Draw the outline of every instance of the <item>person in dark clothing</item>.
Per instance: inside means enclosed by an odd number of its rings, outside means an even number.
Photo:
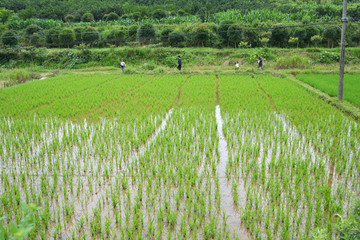
[[[182,65],[181,58],[182,57],[178,56],[178,64],[177,68],[180,72]]]
[[[261,56],[259,54],[258,56],[259,58],[258,63],[258,67],[261,68],[262,68],[263,62],[263,60]]]

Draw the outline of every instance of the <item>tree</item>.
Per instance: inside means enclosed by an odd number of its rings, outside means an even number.
[[[161,9],[159,9],[155,10],[152,14],[152,18],[155,19],[160,19],[165,18],[167,17],[167,13],[165,11]]]
[[[119,19],[119,15],[117,13],[113,12],[110,13],[106,15],[105,16],[105,20],[108,21],[117,21]]]
[[[107,41],[117,46],[121,44],[123,41],[124,43],[125,38],[125,34],[123,30],[121,29],[114,29],[116,30],[112,30],[109,35],[108,35],[106,39],[107,39]]]
[[[156,35],[156,30],[152,24],[148,23],[141,25],[140,28],[138,30],[138,35],[139,41],[146,44],[150,42],[151,39],[155,39]]]
[[[287,28],[276,28],[272,30],[272,35],[270,40],[272,45],[275,46],[281,47],[285,47],[288,42],[290,34],[290,30]]]
[[[93,27],[87,27],[83,29],[81,37],[82,37],[82,41],[84,41],[86,43],[93,43],[99,40],[99,32]]]
[[[224,43],[229,47],[229,43],[228,32],[229,27],[235,22],[231,20],[226,20],[228,21],[223,21],[220,25],[218,29],[218,33]]]
[[[128,37],[129,39],[134,41],[137,37],[138,27],[139,26],[133,25],[129,27],[128,30]]]
[[[323,38],[322,37],[318,35],[313,35],[315,36],[311,37],[311,42],[314,43],[315,46],[318,47],[318,45],[322,40]]]
[[[327,27],[324,32],[323,35],[324,38],[328,40],[328,47],[330,47],[330,45],[333,49],[335,42],[340,40],[341,34],[341,29],[339,27],[333,26],[331,27]]]
[[[35,33],[40,33],[42,29],[37,25],[36,24],[32,24],[28,26],[25,31],[26,35],[28,35],[29,36],[34,34]]]
[[[67,46],[68,48],[72,45],[73,45],[76,39],[75,32],[73,29],[65,28],[64,28],[59,36],[60,45],[61,43],[63,46]]]
[[[233,24],[229,27],[228,32],[228,36],[230,43],[234,44],[234,47],[237,48],[237,46],[243,39],[243,31],[241,27],[237,24]]]
[[[204,47],[206,42],[208,41],[210,32],[209,28],[206,25],[202,24],[197,26],[194,31],[195,35],[194,34],[195,43]]]
[[[14,11],[6,9],[7,8],[0,8],[0,22],[3,24],[9,20],[12,14],[13,16],[14,12]]]
[[[243,32],[244,40],[250,44],[250,46],[254,47],[258,44],[259,38],[259,32],[256,30],[246,30]]]
[[[307,34],[306,29],[301,27],[302,28],[296,28],[294,32],[294,38],[297,38],[298,39],[297,43],[297,47],[304,42],[307,36]]]
[[[169,42],[171,46],[179,47],[183,47],[185,40],[184,32],[178,29],[176,29],[171,33],[169,38]]]
[[[164,45],[169,45],[169,37],[173,30],[171,28],[167,27],[168,28],[163,29],[160,34],[161,38],[160,37],[161,43],[162,41]]]
[[[311,38],[316,35],[320,35],[320,29],[316,26],[306,26],[305,28],[306,32],[306,36],[304,40],[305,43],[309,46],[311,42]]]
[[[82,22],[90,22],[94,21],[94,17],[93,14],[92,14],[88,12],[89,13],[84,13],[81,19]]]
[[[12,47],[18,45],[18,36],[16,32],[11,31],[8,31],[4,32],[1,38],[2,38],[2,43],[4,46],[8,46]]]
[[[299,43],[299,38],[297,37],[290,37],[289,41],[288,41],[290,45],[293,45],[297,47],[298,49]]]
[[[207,10],[205,7],[203,7],[199,9],[198,14],[200,18],[201,22],[205,22],[206,18],[206,14]]]

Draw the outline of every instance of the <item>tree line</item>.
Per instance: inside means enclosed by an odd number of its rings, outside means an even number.
[[[317,25],[307,24],[296,27],[286,26],[279,24],[260,23],[252,24],[241,24],[231,21],[225,21],[221,24],[205,23],[184,24],[176,27],[169,25],[154,25],[149,23],[141,25],[123,26],[113,26],[106,28],[100,27],[96,28],[91,26],[68,28],[70,27],[56,27],[48,29],[44,29],[34,24],[30,25],[22,31],[6,30],[1,37],[3,46],[8,47],[20,46],[51,47],[65,47],[70,48],[82,44],[87,44],[93,47],[125,46],[154,44],[161,46],[184,47],[210,47],[221,48],[225,47],[238,48],[265,47],[308,47],[312,46],[319,47],[334,47],[339,45],[341,32],[340,23],[334,24],[321,24]],[[349,46],[360,46],[360,32],[359,23],[349,23],[348,27],[347,42]]]

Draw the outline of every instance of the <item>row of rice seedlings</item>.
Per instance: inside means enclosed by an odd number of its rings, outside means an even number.
[[[166,127],[148,147],[144,153],[133,161],[118,177],[103,200],[99,200],[97,206],[101,206],[102,218],[96,220],[98,225],[101,226],[101,231],[87,231],[85,227],[76,231],[76,236],[84,235],[99,238],[107,234],[115,238],[148,238],[152,239],[175,238],[209,238],[234,237],[226,224],[226,218],[223,217],[220,203],[219,180],[216,168],[217,164],[217,139],[215,118],[213,114],[201,112],[197,109],[186,110],[182,109],[175,109]],[[112,226],[112,232],[108,233],[106,229],[106,225]],[[91,230],[91,219],[88,225]],[[107,218],[110,222],[105,225]]]
[[[22,215],[20,206],[20,202],[35,203],[43,208],[39,213],[36,230],[31,235],[52,236],[59,235],[72,225],[72,220],[88,211],[88,203],[92,201],[94,195],[99,194],[104,186],[108,185],[113,176],[125,166],[123,162],[133,152],[143,139],[147,139],[148,133],[141,129],[154,128],[159,124],[160,117],[150,116],[148,120],[136,125],[126,125],[113,121],[104,121],[90,124],[85,121],[81,123],[64,122],[57,120],[36,120],[44,126],[44,132],[33,138],[34,143],[29,144],[36,147],[25,149],[29,142],[20,141],[21,137],[17,137],[13,140],[19,145],[18,151],[12,152],[12,144],[6,145],[7,139],[14,138],[13,134],[21,132],[9,131],[2,131],[1,145],[2,155],[1,185],[0,189],[2,205],[0,215],[6,216],[8,220],[14,219],[19,221]],[[33,128],[23,129],[22,136],[28,136],[33,133],[23,132],[27,130],[33,132]]]

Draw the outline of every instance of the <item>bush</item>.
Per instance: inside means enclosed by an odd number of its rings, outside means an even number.
[[[10,31],[6,31],[8,32],[4,32],[4,34],[2,36],[2,44],[5,46],[12,46],[10,47],[18,45],[18,36],[16,32]]]
[[[325,51],[323,52],[321,52],[320,55],[319,59],[317,61],[321,63],[325,63],[327,64],[339,62],[340,58],[340,54],[338,53],[331,52]]]
[[[59,36],[59,42],[64,46],[71,47],[69,46],[73,45],[76,39],[75,32],[73,29],[65,28],[64,28]]]
[[[38,34],[39,33],[34,33],[34,34],[30,36],[29,41],[29,43],[33,46],[39,46],[37,45],[41,44],[42,39],[42,35]]]
[[[309,66],[309,62],[310,62],[309,58],[299,55],[293,55],[289,57],[279,57],[276,63],[276,68],[279,69],[289,69],[296,68],[301,69],[308,68]]]
[[[152,38],[153,40],[156,36],[156,31],[153,25],[149,23],[145,24],[143,24],[138,30],[138,35],[139,41],[145,43],[149,43]]]
[[[125,41],[125,32],[120,29],[115,29],[117,30],[112,30],[109,34],[106,39],[107,41],[108,42],[117,46],[121,44],[121,43]]]
[[[181,16],[185,16],[186,14],[187,13],[183,10],[181,8],[178,12],[178,15]]]
[[[82,41],[84,41],[86,43],[93,43],[99,40],[99,32],[93,27],[88,27],[84,28],[81,35]]]
[[[179,47],[183,47],[184,45],[185,39],[184,32],[180,30],[175,30],[170,34],[169,41],[170,45],[172,46]]]
[[[34,34],[35,33],[40,33],[42,29],[37,25],[36,24],[32,24],[28,26],[25,31],[26,35],[30,36]]]
[[[170,44],[169,41],[169,37],[173,30],[171,28],[167,27],[168,28],[163,29],[160,34],[161,37],[160,40],[164,45],[168,45]]]
[[[129,27],[128,32],[128,38],[131,40],[136,40],[138,30],[138,26],[134,25],[133,25]]]
[[[67,14],[64,18],[65,22],[74,22],[75,20],[75,16],[70,14]]]
[[[119,15],[117,13],[113,12],[110,13],[106,15],[105,16],[105,20],[108,21],[117,21],[119,19]]]
[[[84,13],[81,19],[82,22],[90,22],[94,21],[94,18],[93,14],[89,13]]]
[[[61,33],[61,28],[54,28],[50,29],[46,35],[46,43],[53,45],[60,45],[60,41],[59,37]]]
[[[165,18],[167,17],[167,13],[165,11],[161,9],[159,9],[155,10],[152,14],[152,18],[155,19],[160,19]]]

